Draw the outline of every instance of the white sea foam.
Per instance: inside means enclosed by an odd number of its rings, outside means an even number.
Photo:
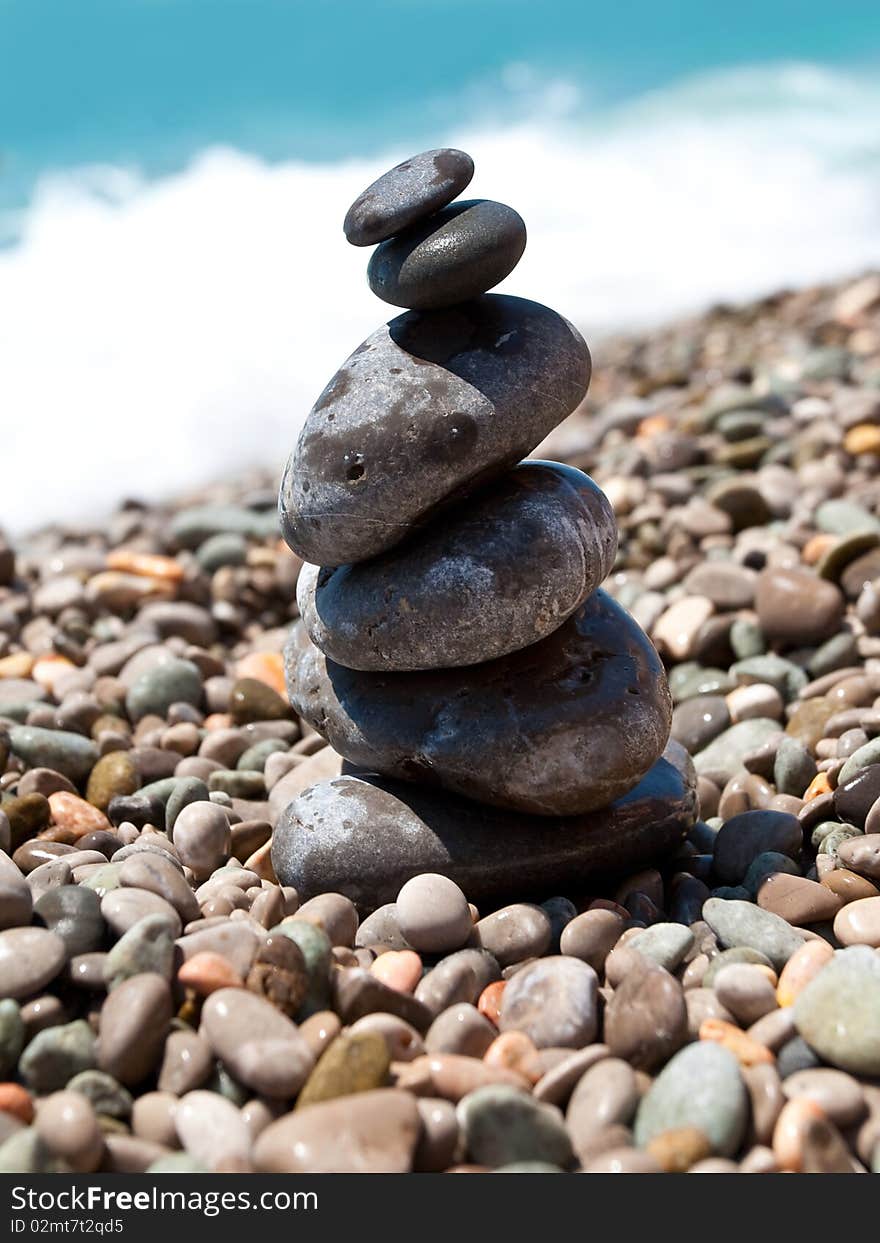
[[[0,254],[0,403],[5,467],[0,492],[0,523],[16,531],[50,520],[102,514],[122,495],[157,496],[255,464],[281,464],[312,401],[345,355],[387,315],[365,285],[366,252],[345,245],[340,228],[344,208],[365,183],[407,151],[393,150],[368,163],[270,165],[241,151],[210,150],[180,174],[150,181],[121,169],[90,169],[45,177],[25,212],[19,244]],[[713,74],[599,114],[578,103],[578,84],[556,85],[529,123],[475,125],[472,132],[437,132],[435,142],[462,145],[474,154],[478,170],[471,192],[505,200],[522,212],[531,234],[525,257],[503,289],[552,304],[593,336],[612,326],[649,322],[720,299],[739,299],[787,284],[853,273],[880,257],[880,89],[864,80],[806,65]]]

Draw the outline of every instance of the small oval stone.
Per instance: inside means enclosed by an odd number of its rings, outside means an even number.
[[[516,266],[526,246],[526,227],[519,214],[504,204],[490,200],[461,200],[440,209],[400,234],[381,243],[370,258],[368,280],[372,293],[394,306],[423,310],[450,307],[477,297],[500,283]]]
[[[474,168],[473,160],[467,153],[453,148],[440,148],[419,153],[386,172],[358,196],[346,213],[343,229],[348,242],[356,246],[371,246],[393,236],[449,203],[463,191],[472,179]]]

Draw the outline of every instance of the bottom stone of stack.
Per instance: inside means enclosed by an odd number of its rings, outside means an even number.
[[[342,892],[366,912],[395,899],[405,881],[423,872],[442,873],[454,880],[473,902],[587,893],[599,876],[630,872],[659,861],[673,851],[696,820],[695,774],[688,755],[674,741],[638,785],[608,807],[582,815],[560,818],[525,815],[479,804],[440,791],[358,772],[323,781],[305,790],[284,810],[273,836],[272,861],[279,883],[296,887],[302,901],[321,892]]]

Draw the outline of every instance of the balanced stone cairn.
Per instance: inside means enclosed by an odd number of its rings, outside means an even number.
[[[582,889],[599,873],[631,870],[672,850],[695,820],[694,782],[688,759],[669,738],[672,706],[662,663],[638,624],[599,587],[616,560],[617,528],[608,499],[587,475],[568,466],[522,459],[585,398],[592,368],[588,347],[574,327],[546,305],[488,292],[512,271],[526,247],[526,225],[512,208],[487,200],[452,201],[471,181],[474,162],[463,152],[446,148],[417,155],[386,173],[357,199],[345,217],[345,235],[354,246],[377,245],[367,271],[374,294],[407,311],[373,333],[340,368],[309,413],[280,485],[280,517],[286,542],[306,563],[297,588],[301,616],[284,652],[288,690],[295,711],[331,743],[332,776],[303,791],[284,812],[274,835],[272,860],[279,881],[306,896],[338,890],[368,911],[392,900],[406,880],[422,872],[445,873],[475,900]]]

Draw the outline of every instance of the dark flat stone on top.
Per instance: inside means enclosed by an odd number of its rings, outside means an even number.
[[[473,159],[465,152],[449,147],[422,152],[404,161],[381,176],[359,195],[347,212],[343,227],[347,240],[355,246],[370,246],[389,238],[451,202],[471,181],[474,171]]]

